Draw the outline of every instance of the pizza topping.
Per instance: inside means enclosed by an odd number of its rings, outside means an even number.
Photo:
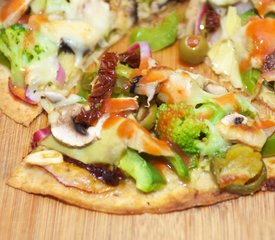
[[[101,63],[98,73],[98,77],[97,81],[92,90],[92,92],[88,99],[90,108],[87,112],[84,108],[75,119],[77,123],[84,123],[90,126],[95,124],[98,119],[102,116],[102,107],[106,99],[110,97],[117,77],[115,70],[118,61],[117,54],[108,52],[102,56]]]
[[[181,60],[182,60],[186,63],[191,64],[199,64],[199,63],[203,62],[204,58],[206,57],[208,49],[208,45],[206,39],[202,36],[185,36],[180,42],[179,48]]]
[[[132,68],[138,68],[140,64],[140,54],[139,54],[135,51],[129,51],[129,50],[125,52],[118,55],[119,59],[119,60],[121,63],[126,65],[126,64]]]
[[[226,154],[226,158],[217,158],[212,161],[212,169],[217,181],[219,187],[228,191],[244,195],[253,193],[259,190],[266,178],[266,170],[264,164],[261,159],[261,155],[259,152],[255,152],[252,148],[244,145],[238,145],[238,144],[231,147]]]
[[[57,151],[53,150],[44,150],[42,151],[34,152],[25,157],[23,161],[24,161],[29,164],[33,165],[44,166],[52,164],[56,164],[61,163],[63,162],[63,158],[62,154]]]
[[[224,117],[221,121],[223,124],[228,125],[232,125],[247,124],[248,118],[240,114],[236,113],[231,113],[233,114],[230,114]]]
[[[250,55],[252,57],[258,57],[263,61],[266,57],[268,55],[273,53],[275,49],[273,42],[275,42],[275,20],[273,19],[255,19],[257,20],[250,21],[247,27],[246,31],[247,35],[253,42],[253,49]]]
[[[117,186],[122,179],[124,179],[124,176],[120,169],[113,165],[101,164],[86,164],[82,162],[66,157],[65,156],[65,161],[85,169],[91,173],[95,178],[103,182],[108,185],[113,186]]]
[[[51,134],[51,130],[48,126],[47,128],[40,129],[36,131],[33,135],[33,141],[32,145],[33,147],[35,146],[41,141],[47,137]]]
[[[21,17],[28,9],[29,5],[31,4],[31,0],[8,0],[10,1],[6,1],[6,2],[2,8],[0,14],[0,22],[3,22],[4,26],[9,26],[13,24],[16,24],[17,22]]]
[[[208,4],[206,12],[205,27],[208,32],[211,33],[215,32],[220,26],[220,15],[209,5]]]
[[[208,9],[206,8],[208,8],[208,4],[205,2],[203,2],[200,7],[199,11],[198,16],[195,23],[195,35],[199,35],[201,34],[201,30],[205,29],[204,28],[204,25],[202,23],[204,19],[206,13]]]
[[[250,120],[244,116],[237,113],[233,113],[226,116],[216,125],[216,128],[223,138],[230,141],[237,142],[241,142],[250,146],[258,150],[262,149],[263,146],[266,141],[268,136],[265,132],[265,131],[254,125],[252,120]]]
[[[165,185],[166,181],[165,179],[158,170],[154,168],[151,164],[143,159],[139,154],[132,150],[128,149],[127,151],[122,157],[119,161],[118,166],[120,168],[128,174],[136,181],[136,188],[144,192],[151,192],[159,189]]]
[[[77,115],[80,111],[83,106],[79,104],[75,104],[71,105],[55,108],[57,109],[49,114],[49,118],[51,125],[51,131],[54,137],[63,143],[72,146],[80,147],[85,145],[91,142],[95,139],[98,138],[103,124],[108,116],[102,116],[94,127],[89,127],[83,123],[76,122],[75,119]]]
[[[275,154],[275,132],[273,135],[268,138],[262,149],[261,154],[262,152],[263,157],[267,157],[274,156]]]
[[[146,106],[141,106],[138,111],[136,118],[140,125],[148,130],[152,129],[155,124],[156,119],[157,105],[155,104],[151,104],[150,107]]]
[[[275,51],[271,53],[266,56],[264,60],[263,67],[264,71],[268,72],[271,71],[275,70]]]
[[[202,156],[214,156],[218,155],[223,154],[228,147],[229,144],[223,139],[215,129],[214,125],[209,121],[205,121],[201,120],[196,116],[195,112],[192,107],[187,105],[183,103],[173,104],[168,105],[163,103],[159,108],[157,113],[157,117],[156,130],[160,137],[168,140],[179,145],[186,153],[191,154],[199,154]],[[211,109],[212,114],[210,113],[211,117],[213,113]]]
[[[175,42],[177,38],[178,28],[178,18],[177,14],[174,12],[165,17],[160,23],[153,27],[137,27],[133,29],[130,35],[130,42],[132,43],[141,41],[145,41],[148,42],[152,50],[153,51],[157,51],[166,47],[170,45]]]
[[[76,188],[80,190],[95,194],[100,193],[105,193],[111,190],[112,188],[103,183],[95,177],[88,171],[84,168],[75,164],[66,161],[66,157],[64,162],[57,164],[52,164],[44,166],[43,168],[54,177],[62,184],[67,187],[71,187]]]
[[[261,71],[257,70],[259,69],[252,68],[241,74],[241,78],[244,88],[251,94],[255,93],[256,89],[257,89],[257,85],[259,78],[261,74]]]

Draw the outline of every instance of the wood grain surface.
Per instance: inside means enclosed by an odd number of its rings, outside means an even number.
[[[262,193],[218,204],[213,206],[189,209],[185,211],[159,215],[152,215],[120,216],[93,212],[63,203],[52,198],[33,195],[8,187],[5,183],[15,165],[27,154],[30,148],[30,141],[33,132],[46,124],[46,118],[44,114],[37,118],[29,128],[18,125],[0,113],[0,230],[0,240],[21,239],[91,239],[157,239],[186,239],[190,240],[209,239],[230,239],[250,240],[275,239],[275,193]],[[162,63],[174,67],[184,67],[178,60],[177,45],[153,55]],[[127,40],[123,40],[112,49],[119,51],[125,51],[127,44]],[[200,68],[193,71],[200,71],[204,68]]]

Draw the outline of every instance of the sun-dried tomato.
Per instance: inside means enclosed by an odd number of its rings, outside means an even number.
[[[212,7],[208,5],[206,13],[205,27],[208,32],[211,33],[215,32],[220,26],[220,16]]]
[[[126,64],[131,67],[134,68],[138,68],[140,64],[140,54],[138,52],[134,51],[135,52],[127,51],[118,55],[119,59],[119,60],[122,64]]]
[[[77,166],[85,169],[91,173],[94,177],[106,184],[112,186],[117,186],[125,177],[121,170],[117,167],[106,164],[86,164],[80,161],[64,156],[64,161]]]
[[[266,56],[264,60],[263,68],[265,72],[269,72],[270,71],[275,70],[275,51],[271,53]]]
[[[107,52],[102,56],[101,60],[101,64],[98,73],[98,77],[97,82],[94,86],[91,94],[88,99],[89,104],[91,110],[87,111],[83,108],[80,113],[75,120],[77,123],[82,123],[86,124],[90,126],[97,122],[97,121],[102,115],[101,109],[103,105],[105,99],[109,98],[111,96],[113,88],[115,84],[117,77],[115,70],[117,65],[118,59],[117,55],[111,52]]]

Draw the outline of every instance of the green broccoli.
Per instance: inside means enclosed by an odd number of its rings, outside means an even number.
[[[202,156],[210,156],[208,157],[219,156],[225,152],[229,145],[230,144],[223,139],[216,130],[214,124],[210,121],[206,119],[202,119],[197,116],[195,109],[191,106],[181,103],[177,104],[163,104],[158,108],[157,115],[157,121],[155,129],[160,137],[171,141],[180,146],[186,153],[191,154],[198,154]],[[216,122],[217,117],[214,118]]]
[[[57,55],[58,46],[53,42],[49,40],[46,36],[37,31],[31,31],[26,28],[23,25],[17,24],[9,27],[5,29],[0,29],[0,52],[7,58],[10,63],[10,67],[12,76],[12,83],[18,87],[24,87],[24,68],[25,68],[34,62],[39,61],[43,58],[48,56]]]

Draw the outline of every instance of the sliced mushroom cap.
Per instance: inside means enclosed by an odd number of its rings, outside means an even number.
[[[267,136],[265,132],[261,129],[257,127],[257,125],[250,123],[248,119],[244,116],[240,114],[237,113],[233,113],[226,116],[216,125],[216,127],[219,132],[222,136],[224,138],[231,141],[244,143],[256,149],[257,150],[261,150],[261,149],[266,141],[267,140]]]
[[[81,147],[86,145],[90,143],[99,137],[102,126],[107,117],[106,115],[101,118],[95,126],[91,127],[87,127],[81,124],[75,123],[74,118],[80,113],[82,106],[81,104],[73,104],[57,108],[56,110],[51,113],[49,117],[51,125],[51,131],[54,137],[61,142],[67,145],[75,147]]]

